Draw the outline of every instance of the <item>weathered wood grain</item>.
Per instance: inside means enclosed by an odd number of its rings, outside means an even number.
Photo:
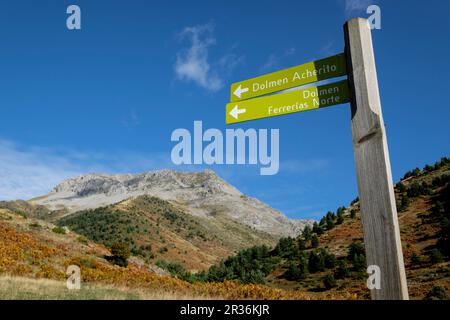
[[[359,18],[348,21],[344,26],[348,74],[351,94],[352,132],[358,185],[367,261],[367,265],[378,265],[381,271],[381,289],[371,289],[372,299],[382,300],[389,299],[408,299],[408,292],[400,236],[396,205],[385,129],[382,115],[370,26],[366,19]]]

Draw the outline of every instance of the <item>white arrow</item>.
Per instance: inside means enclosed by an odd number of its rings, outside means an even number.
[[[241,94],[249,91],[249,88],[242,88],[242,87],[240,84],[233,93],[239,98],[241,98]]]
[[[241,114],[242,114],[246,112],[246,109],[238,109],[238,105],[234,105],[236,106],[228,113],[237,120],[240,113]]]

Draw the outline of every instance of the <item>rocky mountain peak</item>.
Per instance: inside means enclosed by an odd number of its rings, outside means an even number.
[[[95,208],[112,204],[131,198],[143,195],[151,195],[171,202],[183,207],[192,215],[215,218],[221,215],[237,220],[256,229],[280,236],[290,236],[297,235],[307,223],[311,225],[312,221],[296,220],[291,220],[281,213],[258,200],[245,195],[222,179],[213,170],[206,170],[199,172],[182,172],[171,170],[162,170],[136,174],[89,174],[65,180],[54,188],[51,193],[34,201],[35,203],[47,206],[51,209],[58,209],[65,208],[70,214],[77,211]]]

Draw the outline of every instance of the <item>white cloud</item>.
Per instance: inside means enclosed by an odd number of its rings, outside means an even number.
[[[146,171],[171,167],[170,157],[162,154],[146,155],[123,151],[107,153],[89,152],[81,152],[76,150],[41,148],[43,147],[24,147],[0,138],[0,200],[27,199],[48,193],[58,184],[67,178],[88,173],[121,173]]]
[[[375,2],[372,0],[345,0],[345,11],[347,15],[350,15],[355,12],[364,10],[363,11],[365,12],[366,8]]]
[[[0,199],[27,199],[47,192],[58,183],[71,176],[77,175],[81,172],[79,168],[75,166],[64,158],[52,155],[47,152],[43,149],[35,148],[30,148],[26,150],[20,149],[15,145],[7,141],[0,140]]]
[[[223,86],[225,82],[211,70],[211,66],[208,60],[208,53],[209,47],[215,44],[216,40],[213,36],[213,26],[209,24],[191,27],[186,27],[180,34],[180,39],[188,39],[190,42],[190,46],[177,54],[177,58],[175,66],[175,71],[178,78],[182,80],[192,81],[201,87],[211,91],[219,91]]]

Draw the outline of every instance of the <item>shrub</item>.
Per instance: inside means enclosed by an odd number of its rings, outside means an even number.
[[[336,279],[342,279],[349,276],[350,275],[350,271],[347,265],[347,264],[346,260],[339,260],[337,263],[338,266],[335,272],[335,275]]]
[[[32,222],[29,226],[34,229],[41,229],[42,227],[39,223],[35,222],[33,224]]]
[[[447,291],[444,287],[440,286],[435,286],[428,292],[425,298],[427,300],[449,300],[450,298]]]
[[[397,204],[398,208],[398,211],[401,212],[405,211],[408,208],[410,201],[407,195],[402,195],[401,198],[400,202]]]
[[[439,233],[439,237],[437,245],[438,247],[444,255],[449,256],[450,256],[450,220],[447,218],[443,218],[440,224],[441,229]]]
[[[164,217],[172,223],[173,223],[178,219],[178,215],[176,213],[169,211],[163,213]]]
[[[78,242],[79,242],[86,245],[88,244],[88,239],[84,236],[80,235],[82,236],[80,236],[77,238]]]
[[[156,263],[157,266],[169,272],[171,275],[187,281],[191,282],[195,280],[193,275],[188,271],[186,270],[184,266],[178,263],[173,263],[162,260],[158,260]]]
[[[111,252],[112,256],[111,259],[113,263],[122,267],[127,267],[128,265],[128,259],[130,256],[130,250],[129,246],[125,243],[114,243],[111,248]]]
[[[283,257],[293,258],[296,254],[297,252],[294,239],[290,237],[286,237],[288,238],[281,238],[275,248],[275,252],[276,252],[278,256]]]
[[[398,192],[403,193],[407,191],[406,187],[405,186],[402,182],[398,182],[400,183],[397,183],[396,187]]]
[[[305,278],[306,277],[305,268],[300,264],[301,265],[296,265],[295,262],[291,261],[285,274],[286,279],[294,281],[300,280]]]
[[[308,268],[311,273],[322,271],[324,271],[325,267],[325,261],[324,257],[319,251],[315,250],[314,250],[310,252],[308,264]]]
[[[432,181],[432,186],[435,187],[441,187],[447,184],[450,180],[450,175],[446,174],[441,176],[435,177]]]
[[[413,182],[409,187],[407,190],[407,196],[410,197],[417,197],[423,195],[428,195],[432,193],[432,192],[429,185],[425,182],[424,181],[421,185],[417,182]]]
[[[365,270],[366,266],[366,262],[365,255],[355,255],[353,259],[353,266],[355,270],[355,271],[360,272]]]
[[[352,243],[349,248],[349,258],[350,258],[356,254],[357,255],[365,255],[365,251],[364,244],[361,242],[357,241]]]
[[[432,213],[432,214],[440,216],[441,215],[445,212],[444,204],[440,201],[436,201],[435,205],[433,206],[431,211]]]
[[[350,213],[350,217],[353,219],[356,218],[356,210],[355,209],[351,209]]]
[[[439,249],[435,249],[437,248],[433,249],[432,249],[429,254],[431,263],[434,264],[440,263],[443,262],[443,258],[442,254]]]
[[[411,264],[414,265],[419,265],[421,261],[420,257],[415,253],[414,252],[411,256]]]
[[[65,234],[66,232],[66,230],[62,227],[57,226],[58,227],[55,227],[51,230],[55,233],[60,234]]]
[[[326,289],[329,290],[337,286],[336,280],[333,274],[328,274],[324,277],[323,282],[323,283]]]
[[[220,264],[212,266],[208,271],[206,278],[207,281],[221,282],[225,280],[237,280],[243,283],[265,283],[265,276],[269,274],[274,268],[276,264],[275,259],[271,257],[267,246],[261,246],[259,247],[254,247],[240,251],[236,256],[232,256],[221,262]]]
[[[365,253],[365,249],[363,243],[359,242],[355,242],[350,245],[349,250],[348,260],[352,262],[354,269],[359,272],[364,270],[366,265]]]
[[[161,254],[165,254],[164,253],[168,252],[168,248],[166,247],[162,247],[157,251]]]

